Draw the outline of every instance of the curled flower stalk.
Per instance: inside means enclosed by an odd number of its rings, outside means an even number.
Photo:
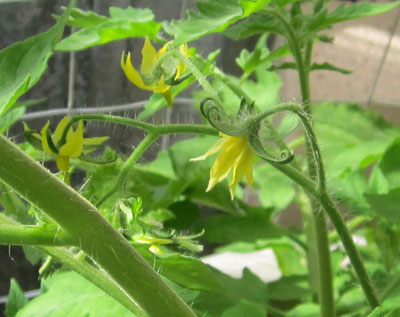
[[[162,94],[170,107],[172,104],[172,97],[171,92],[172,86],[177,84],[187,77],[181,75],[186,71],[186,65],[171,56],[164,59],[169,43],[166,43],[158,52],[153,46],[148,38],[146,38],[142,51],[142,61],[139,73],[132,64],[130,51],[126,56],[124,52],[121,57],[121,66],[128,79],[135,85],[140,88]],[[179,46],[179,50],[185,57],[189,57],[189,52],[187,44]]]
[[[210,191],[216,184],[226,179],[232,169],[232,179],[229,185],[231,198],[233,201],[236,186],[243,177],[246,176],[248,184],[252,186],[253,180],[253,166],[252,161],[253,153],[247,142],[247,136],[243,136],[235,137],[220,133],[220,138],[204,155],[191,159],[191,161],[196,161],[203,160],[219,152],[221,152],[215,161],[210,171],[210,180],[206,192]]]

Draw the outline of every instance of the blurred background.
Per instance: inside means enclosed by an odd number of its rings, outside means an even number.
[[[314,60],[319,63],[327,61],[339,67],[352,70],[352,74],[346,75],[327,71],[313,72],[311,77],[312,97],[315,102],[326,100],[357,102],[360,106],[378,111],[390,122],[400,124],[400,89],[398,77],[400,73],[400,8],[378,16],[338,24],[327,33],[335,38],[334,44],[318,43],[314,49]],[[134,56],[139,56],[143,43],[142,39],[128,39],[73,53],[56,53],[50,60],[47,72],[31,91],[23,99],[47,98],[41,103],[28,109],[24,119],[32,129],[40,129],[46,120],[51,119],[53,124],[63,116],[68,106],[79,111],[105,106],[107,112],[118,109],[125,115],[135,117],[150,95],[150,92],[141,90],[131,84],[125,77],[120,67],[120,58],[122,51],[131,51]],[[66,6],[68,1],[41,0],[23,1],[0,1],[0,49],[33,35],[46,31],[55,23],[52,14],[60,14],[62,6]],[[154,11],[157,21],[184,18],[186,9],[195,9],[195,0],[169,0],[165,1],[147,0],[78,0],[78,8],[85,10],[92,10],[99,14],[108,16],[109,6],[123,7],[130,6],[148,8]],[[38,288],[37,271],[38,267],[33,267],[25,259],[21,248],[0,246],[0,302],[4,300],[9,288],[9,279],[14,277],[25,291]],[[210,35],[190,45],[196,46],[198,53],[204,56],[220,47],[222,51],[217,60],[217,66],[227,73],[239,74],[239,68],[234,61],[243,47],[252,50],[257,38],[252,38],[237,43],[218,35]],[[109,145],[123,153],[128,153],[143,135],[137,130],[107,125],[93,124],[87,127],[89,134],[110,135]],[[187,91],[176,100],[172,110],[162,110],[153,118],[151,122],[191,122],[200,120],[198,114],[187,104],[191,104],[191,92]],[[284,70],[279,72],[283,83],[281,91],[281,101],[299,100],[300,93],[296,73],[291,70]],[[282,213],[280,221],[290,226],[298,222],[294,211],[289,210]],[[159,149],[175,141],[173,138],[161,140],[157,146],[151,148],[145,159],[152,159]],[[9,136],[19,141],[23,141],[22,130],[22,123],[17,123],[9,132]],[[274,36],[269,39],[270,50],[278,46],[284,40]],[[332,8],[338,6],[342,1],[334,0],[328,5]],[[68,26],[65,35],[72,31]],[[0,306],[0,314],[4,310]]]

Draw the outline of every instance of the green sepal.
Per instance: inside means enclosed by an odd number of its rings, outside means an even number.
[[[42,143],[40,134],[34,131],[30,130],[25,130],[24,135],[25,140],[30,144],[36,149],[42,151],[43,151]]]
[[[46,132],[46,136],[45,136],[47,140],[47,142],[49,146],[49,147],[54,154],[58,154],[58,150],[56,146],[54,145],[51,134],[50,129],[47,129]]]

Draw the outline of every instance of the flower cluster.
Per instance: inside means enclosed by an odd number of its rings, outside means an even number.
[[[157,93],[161,93],[165,98],[170,107],[172,104],[171,88],[174,81],[180,78],[187,68],[183,63],[176,61],[172,58],[168,59],[164,62],[161,60],[167,51],[168,46],[170,42],[165,44],[158,52],[155,49],[148,38],[146,38],[142,51],[142,61],[140,69],[140,74],[133,66],[131,60],[131,55],[129,52],[126,56],[123,52],[121,59],[121,66],[128,79],[139,88],[152,91]],[[180,53],[186,57],[190,56],[187,44],[179,46]]]
[[[229,186],[232,201],[233,200],[236,186],[245,175],[250,186],[253,182],[253,175],[252,162],[253,152],[249,147],[246,135],[237,137],[231,136],[221,133],[220,134],[221,138],[203,155],[199,157],[190,160],[193,161],[203,160],[221,151],[221,152],[215,161],[210,171],[210,178],[208,186],[206,190],[208,192],[218,183],[226,179],[230,171],[232,170],[232,179]]]
[[[63,140],[63,134],[70,120],[68,117],[64,117],[57,126],[54,133],[52,135],[49,128],[50,122],[48,121],[41,130],[40,134],[30,130],[28,126],[24,123],[25,132],[25,136],[27,140],[37,147],[39,147],[45,152],[56,157],[57,166],[60,171],[67,172],[69,171],[69,158],[78,158],[93,151],[107,140],[108,140],[108,136],[103,137],[83,138],[83,122],[79,121],[76,131],[71,128],[67,132],[65,140]]]

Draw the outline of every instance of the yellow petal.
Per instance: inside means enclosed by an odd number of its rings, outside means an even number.
[[[153,85],[151,88],[154,92],[163,93],[167,91],[169,89],[171,89],[171,86],[165,84],[164,80],[164,76],[163,75],[157,85]]]
[[[77,130],[75,131],[71,131],[71,135],[70,133],[68,133],[66,142],[59,150],[59,154],[62,155],[72,157],[77,157],[81,155],[83,148],[83,123],[81,120],[78,124]]]
[[[50,123],[48,120],[41,130],[41,135],[42,147],[45,152],[49,154],[57,154],[52,151],[48,143],[47,136],[47,131]]]
[[[121,60],[121,67],[123,70],[127,78],[134,84],[138,87],[142,89],[152,90],[148,86],[144,84],[143,80],[137,71],[136,71],[131,62],[131,55],[129,51],[128,54],[126,58],[125,59],[124,53],[122,53]]]
[[[146,37],[144,45],[142,49],[142,62],[140,70],[143,75],[152,75],[153,69],[158,58],[158,55],[155,49],[151,43],[148,37]]]
[[[232,180],[229,186],[230,190],[231,197],[232,201],[234,198],[234,194],[236,186],[245,175],[249,178],[250,177],[252,182],[252,158],[253,154],[250,149],[248,149],[245,147],[242,152],[238,157],[234,165],[233,171],[232,174]]]
[[[57,126],[55,131],[52,136],[52,139],[55,145],[58,146],[58,144],[61,139],[63,133],[66,127],[69,122],[69,118],[66,116],[61,120]]]
[[[180,62],[179,63],[177,67],[177,73],[175,77],[175,79],[179,78],[185,71],[186,70],[186,66],[184,63]],[[187,44],[184,44],[179,47],[179,50],[183,56],[188,57],[190,56]]]
[[[213,155],[222,149],[222,147],[225,141],[225,139],[221,138],[219,139],[218,139],[208,151],[204,154],[198,157],[190,159],[190,161],[197,161],[204,160],[208,157]]]
[[[223,149],[223,150],[214,163],[210,171],[210,181],[208,187],[206,191],[210,190],[219,182],[223,181],[228,175],[230,171],[234,166],[237,157],[240,153],[240,147],[233,143],[228,147]]]
[[[166,100],[167,102],[168,106],[172,106],[172,102],[171,87],[169,87],[166,91],[162,93],[162,94]]]
[[[171,41],[168,42],[159,50],[157,54],[158,54],[158,58],[159,58],[167,52],[167,50],[168,46],[173,42]]]
[[[56,160],[57,166],[60,171],[68,172],[69,168],[69,157],[67,156],[61,155],[57,155]]]

